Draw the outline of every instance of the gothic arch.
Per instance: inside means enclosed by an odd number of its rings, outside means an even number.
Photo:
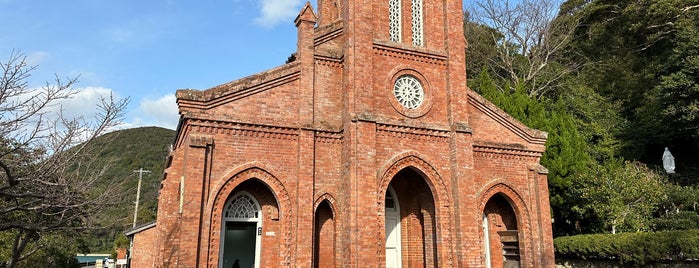
[[[494,181],[483,187],[479,194],[478,203],[478,210],[483,211],[488,200],[490,200],[495,194],[501,194],[508,202],[515,212],[518,218],[518,225],[523,226],[528,226],[529,220],[529,212],[525,201],[518,193],[515,189],[502,180]]]
[[[516,219],[516,224],[520,230],[519,239],[521,241],[532,241],[531,222],[529,210],[527,204],[518,192],[511,186],[503,180],[496,180],[482,188],[477,199],[478,209],[477,215],[482,215],[488,202],[497,195],[501,196],[509,205],[514,212]],[[520,255],[523,260],[532,260],[532,258],[528,257],[532,250],[530,247],[532,243],[521,242]],[[481,229],[479,232],[479,241],[483,241],[486,236]],[[478,227],[482,225],[484,221],[483,218],[479,216],[477,220],[478,222]],[[480,256],[484,256],[483,251]],[[524,266],[529,265],[525,263]]]
[[[435,199],[435,205],[439,207],[449,206],[450,204],[447,188],[441,176],[433,166],[427,161],[423,160],[425,157],[414,151],[408,151],[397,155],[388,160],[378,171],[379,181],[377,196],[377,201],[379,205],[379,209],[382,209],[385,195],[389,184],[395,175],[402,170],[406,168],[410,168],[419,173],[432,192]]]
[[[318,198],[314,203],[313,232],[313,267],[320,268],[331,267],[335,267],[336,263],[340,263],[338,251],[338,233],[337,229],[338,211],[335,199],[329,194],[325,193]]]
[[[204,245],[208,244],[208,256],[206,256],[210,263],[217,263],[220,241],[219,227],[221,223],[222,210],[225,203],[237,187],[245,182],[253,180],[265,185],[275,200],[278,209],[272,212],[272,218],[280,221],[284,235],[288,238],[292,236],[291,229],[291,204],[289,194],[282,182],[275,176],[268,172],[266,168],[261,168],[261,164],[257,162],[250,162],[234,168],[218,181],[209,196],[204,217],[204,222],[208,223],[208,237],[203,237]],[[291,239],[285,239],[280,244],[281,249],[284,257],[284,263],[289,263],[291,258]]]
[[[448,251],[440,245],[451,243],[451,228],[449,224],[451,216],[449,209],[450,204],[450,196],[442,177],[430,163],[428,158],[415,151],[407,151],[396,155],[387,161],[378,171],[377,175],[379,179],[376,200],[377,223],[378,235],[379,250],[378,255],[386,257],[384,247],[386,232],[384,227],[386,214],[384,215],[386,193],[394,178],[402,172],[408,170],[418,176],[424,184],[425,190],[429,191],[429,198],[431,202],[426,209],[434,211],[424,222],[419,223],[420,228],[428,228],[422,230],[424,235],[422,243],[424,251],[423,259],[416,261],[424,261],[426,266],[449,266],[451,262]],[[401,214],[408,207],[401,205]],[[414,237],[408,234],[405,238]],[[444,263],[439,264],[438,259]],[[414,203],[411,207],[416,208]],[[437,244],[437,240],[442,241]]]
[[[243,181],[239,179],[245,174],[256,175],[254,174],[246,173],[255,170],[262,175],[256,178],[266,184],[274,194],[277,200],[282,200],[283,196],[281,194],[285,195],[287,199],[289,198],[288,193],[282,183],[273,174],[277,174],[273,169],[258,161],[253,161],[234,167],[223,176],[218,179],[215,185],[211,189],[212,191],[207,200],[207,211],[212,208],[212,204],[218,199],[224,188],[229,188],[231,183],[235,184],[231,190]],[[231,192],[227,192],[225,196]]]
[[[330,194],[329,193],[325,193],[321,195],[314,201],[314,207],[313,205],[314,211],[323,201],[327,201],[334,215],[337,215],[338,211],[337,206],[337,202],[335,198]]]

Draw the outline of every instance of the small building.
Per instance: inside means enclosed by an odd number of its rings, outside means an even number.
[[[116,268],[127,268],[128,260],[127,249],[125,248],[117,248],[116,251],[115,267]]]
[[[154,267],[155,261],[155,250],[154,246],[157,242],[154,240],[157,239],[155,225],[156,227],[156,222],[152,222],[143,224],[130,229],[124,232],[125,236],[130,239],[130,247],[126,259],[127,267]]]
[[[382,1],[318,0],[318,15],[307,2],[295,21],[299,33],[295,60],[270,70],[204,90],[180,90],[176,93],[181,120],[161,185],[156,224],[133,233],[132,267],[534,267],[554,267],[547,171],[539,162],[545,149],[546,133],[528,128],[467,87],[462,1],[440,0],[386,0]]]
[[[79,267],[84,268],[114,268],[114,266],[109,266],[110,254],[77,254],[76,257]]]

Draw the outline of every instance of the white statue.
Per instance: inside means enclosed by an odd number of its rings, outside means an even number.
[[[675,165],[674,158],[667,147],[666,146],[662,157],[663,166],[664,168],[668,174],[674,174],[675,172]]]

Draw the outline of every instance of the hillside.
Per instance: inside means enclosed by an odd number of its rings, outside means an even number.
[[[103,165],[109,165],[109,172],[103,179],[105,185],[113,183],[124,183],[125,197],[116,204],[108,211],[96,217],[100,225],[105,228],[98,231],[90,237],[90,251],[110,251],[116,235],[131,227],[133,220],[133,212],[139,173],[133,172],[141,168],[152,172],[143,174],[138,218],[137,225],[155,220],[157,205],[157,199],[160,182],[169,148],[175,138],[175,131],[158,127],[142,127],[111,132],[93,140],[89,146],[93,148],[99,148],[98,161]]]

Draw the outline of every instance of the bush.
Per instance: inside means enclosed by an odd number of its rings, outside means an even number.
[[[650,233],[593,234],[589,235],[565,236],[554,239],[556,257],[563,258],[589,260],[617,260],[621,264],[642,265],[648,263],[652,263],[674,261],[695,260],[699,259],[699,230],[686,230],[682,231],[670,231]]]

